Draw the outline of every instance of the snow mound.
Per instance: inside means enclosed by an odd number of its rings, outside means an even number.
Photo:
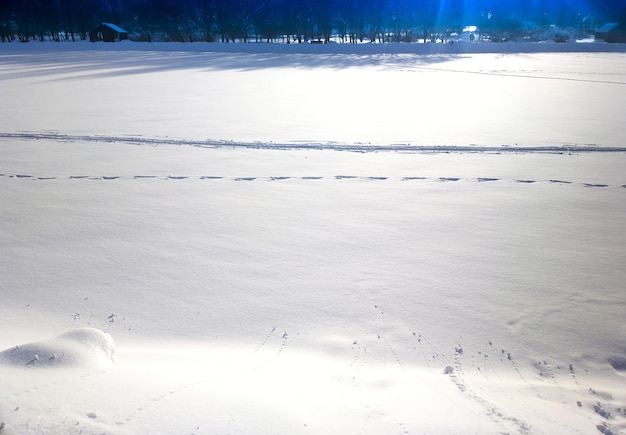
[[[615,370],[623,372],[626,372],[626,356],[613,356],[608,359],[609,363]]]
[[[98,329],[92,328],[80,328],[63,334],[49,340],[17,346],[0,352],[0,364],[7,364],[16,366],[37,367],[80,366],[88,366],[113,363],[115,348],[114,341],[110,335]]]

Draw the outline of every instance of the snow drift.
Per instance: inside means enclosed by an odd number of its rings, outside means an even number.
[[[94,328],[85,327],[73,330],[60,335],[50,340],[16,346],[0,352],[0,364],[7,364],[15,366],[34,367],[81,366],[96,366],[113,362],[115,350],[114,342],[110,335]]]

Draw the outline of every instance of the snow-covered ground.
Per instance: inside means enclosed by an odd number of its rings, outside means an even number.
[[[312,46],[129,44],[0,44],[0,433],[165,433],[303,433],[554,434],[626,433],[626,135],[623,125],[626,54],[621,46],[590,44],[583,52],[568,44],[497,46],[499,51],[463,46]]]

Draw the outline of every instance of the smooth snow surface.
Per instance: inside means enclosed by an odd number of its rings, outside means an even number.
[[[233,45],[235,52],[220,44],[138,44],[129,42],[114,50],[98,45],[72,44],[56,49],[46,49],[47,44],[6,44],[0,62],[3,100],[12,102],[0,108],[5,132],[58,131],[65,134],[167,137],[175,139],[211,139],[250,142],[332,142],[372,144],[407,143],[422,145],[580,145],[625,146],[622,115],[626,110],[626,101],[615,97],[622,94],[626,79],[626,54],[601,52],[463,53],[463,47],[494,47],[488,44],[459,44],[456,53],[448,45],[432,53],[431,44],[378,46],[331,45],[323,47],[252,44]],[[554,49],[555,44],[520,45],[519,49]],[[615,47],[609,44],[575,44],[582,48]],[[405,47],[420,49],[428,54],[410,54]],[[515,49],[516,45],[503,44],[504,49]]]
[[[122,434],[235,433],[626,434],[626,136],[623,126],[626,56],[621,52],[588,51],[536,52],[523,45],[524,53],[471,53],[461,48],[411,53],[397,47],[348,49],[338,45],[300,49],[251,46],[129,44],[6,44],[0,48],[0,277],[0,433],[45,433]]]

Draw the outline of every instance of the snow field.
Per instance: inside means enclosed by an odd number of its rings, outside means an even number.
[[[192,139],[222,139],[247,142],[294,142],[409,143],[427,145],[531,145],[596,144],[606,146],[623,146],[620,114],[626,103],[614,97],[626,83],[625,53],[554,52],[526,53],[476,53],[450,52],[426,54],[406,53],[403,45],[389,46],[386,53],[374,46],[347,53],[342,45],[319,48],[282,48],[260,44],[230,49],[219,44],[137,44],[121,44],[117,51],[87,44],[61,45],[50,51],[35,44],[20,49],[11,43],[2,59],[3,96],[13,104],[2,107],[5,129],[14,132],[32,131],[35,119],[38,131],[57,131],[67,134],[107,135],[113,134]],[[546,50],[549,46],[537,43],[525,49]],[[576,44],[580,47],[599,48],[593,44]]]
[[[85,358],[95,353],[75,331],[90,327],[87,337],[113,337],[116,361],[101,365],[88,358],[71,367],[48,367],[0,358],[0,422],[5,433],[529,433],[623,433],[626,429],[624,248],[626,244],[624,152],[503,153],[498,149],[473,153],[404,152],[400,144],[394,151],[375,152],[187,146],[184,139],[307,143],[311,142],[515,145],[589,144],[621,148],[624,137],[609,109],[621,108],[619,93],[597,91],[621,89],[623,54],[584,53],[450,56],[443,61],[448,71],[438,71],[441,60],[414,56],[279,56],[268,54],[162,52],[82,50],[37,56],[14,48],[0,58],[4,66],[0,89],[14,104],[2,107],[0,136],[0,246],[0,348],[5,356],[19,345],[25,358],[39,351],[27,343],[44,343],[51,353],[61,353],[57,336],[70,332],[71,351]],[[327,111],[333,96],[374,110],[367,117]],[[405,103],[417,76],[428,76],[434,94],[426,94],[427,84],[415,85],[432,111]],[[66,103],[53,110],[35,102],[35,94]],[[28,133],[59,131],[65,139],[33,139]],[[142,137],[142,143],[107,142],[106,137]],[[594,112],[580,102],[596,99],[606,104]],[[484,94],[485,98],[458,115],[453,111]],[[414,118],[433,129],[415,128]],[[157,142],[166,136],[181,144]]]

